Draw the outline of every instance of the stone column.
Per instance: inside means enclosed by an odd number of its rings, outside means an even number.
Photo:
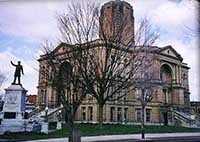
[[[167,88],[165,94],[166,92],[165,96],[166,94],[166,103],[169,103],[169,95],[168,97],[169,93],[168,95],[168,90]]]
[[[175,71],[176,67],[175,69],[176,66],[174,66],[172,70],[172,83],[176,83],[176,78],[175,73],[176,75],[176,69]]]
[[[181,69],[182,70],[181,68],[181,63],[179,66],[179,81],[181,84],[182,80],[181,82],[182,75],[181,71],[182,73]]]
[[[176,64],[176,78],[178,84],[179,82],[179,77],[178,66]]]

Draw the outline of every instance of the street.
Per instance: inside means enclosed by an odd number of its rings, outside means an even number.
[[[200,136],[195,136],[197,137],[183,137],[179,138],[181,137],[176,138],[178,137],[164,138],[156,138],[141,140],[129,139],[131,140],[117,140],[105,141],[108,142],[200,142]],[[104,141],[95,141],[98,142],[106,142]]]

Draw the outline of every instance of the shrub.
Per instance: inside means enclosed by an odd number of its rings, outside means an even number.
[[[48,130],[49,128],[49,130],[53,130],[56,129],[57,125],[57,122],[49,122]]]

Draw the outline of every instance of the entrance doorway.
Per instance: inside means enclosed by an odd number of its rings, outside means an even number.
[[[164,125],[168,125],[168,113],[167,112],[163,112],[164,124]]]

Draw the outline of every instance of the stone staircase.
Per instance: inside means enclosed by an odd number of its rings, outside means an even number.
[[[37,114],[43,110],[43,108],[42,110],[39,106],[37,107],[33,110],[33,111],[28,114],[28,118],[29,118]]]
[[[196,123],[197,119],[195,114],[192,114],[188,112],[184,112],[175,110],[172,110],[172,111],[174,118],[174,125],[180,125],[186,127],[198,127],[198,125]]]
[[[56,108],[50,109],[52,108],[49,109],[47,115],[48,115],[48,119],[49,121],[53,121],[56,120],[58,115],[59,115],[59,111],[62,110],[63,107],[61,106]],[[30,115],[29,119],[36,119],[45,118],[46,113],[44,108],[43,110],[38,111],[40,110],[34,112],[32,115]]]

